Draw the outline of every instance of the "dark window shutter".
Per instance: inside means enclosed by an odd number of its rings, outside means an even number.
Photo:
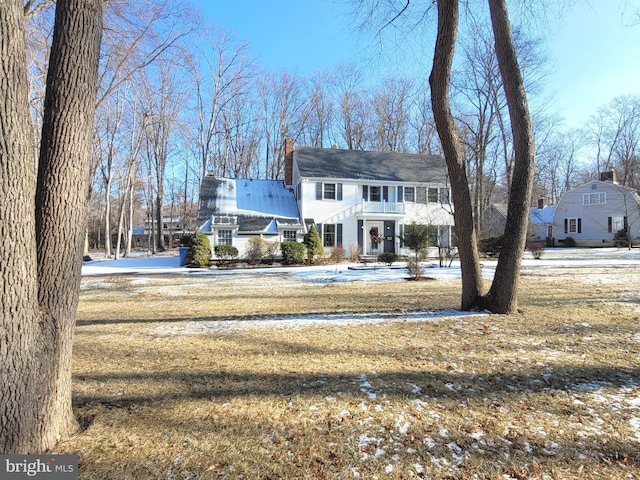
[[[608,232],[611,233],[612,231],[612,217],[608,217]]]
[[[404,187],[400,186],[398,186],[397,189],[397,201],[398,203],[402,203],[403,201],[403,191]]]
[[[323,189],[322,182],[316,182],[316,200],[322,200],[323,196],[322,197],[323,191]]]
[[[564,232],[565,234],[568,233],[568,219],[565,218],[564,221]]]
[[[388,186],[383,186],[383,199],[384,201],[388,201]]]
[[[368,201],[368,187],[367,185],[363,185],[363,199],[364,201]]]
[[[403,248],[404,244],[403,242],[404,230],[404,226],[403,224],[399,224],[399,234],[400,244],[400,248]]]
[[[578,218],[577,221],[577,229],[578,229],[577,233],[581,233],[581,225],[582,223],[581,218]]]
[[[316,228],[319,234],[321,239],[323,240],[322,225],[321,223],[317,224],[316,223]]]
[[[358,247],[362,250],[364,247],[364,221],[362,220],[357,220],[357,230]]]
[[[342,246],[343,226],[343,224],[339,223],[336,226],[336,246]]]
[[[338,183],[337,186],[337,199],[338,201],[342,201],[343,197],[343,185],[342,183]]]

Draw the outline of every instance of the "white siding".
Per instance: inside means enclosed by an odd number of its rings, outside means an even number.
[[[604,246],[612,244],[614,232],[609,232],[609,217],[626,217],[631,230],[631,238],[638,238],[640,234],[640,213],[637,196],[631,190],[614,183],[595,180],[566,193],[559,202],[554,215],[553,232],[556,243],[562,245],[561,241],[571,236],[579,246]],[[565,232],[565,220],[579,219],[580,232]],[[604,203],[585,203],[585,195],[603,194],[604,192]],[[595,196],[589,199],[594,200]]]

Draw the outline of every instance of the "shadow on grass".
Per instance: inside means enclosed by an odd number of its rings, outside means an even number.
[[[499,400],[503,396],[540,393],[553,394],[563,394],[568,391],[584,391],[630,388],[640,384],[640,369],[621,369],[585,366],[578,368],[550,365],[555,373],[551,374],[529,373],[503,371],[481,375],[423,372],[390,372],[366,375],[366,380],[370,385],[364,390],[391,399],[399,399],[427,397],[445,400],[478,399],[490,398]],[[137,403],[146,404],[167,400],[231,398],[241,396],[273,396],[290,397],[300,395],[316,396],[340,393],[357,397],[363,397],[362,377],[355,375],[318,374],[304,375],[293,372],[284,374],[275,373],[271,374],[244,372],[240,373],[230,372],[200,373],[171,371],[152,373],[74,374],[75,381],[103,383],[108,382],[121,383],[123,390],[134,390],[136,384],[152,384],[174,385],[171,391],[164,390],[156,395],[124,395],[116,397],[85,394],[74,396],[74,404],[79,405],[96,402],[118,406],[125,406]],[[420,390],[420,394],[411,394],[416,385]],[[127,388],[127,382],[132,382],[131,389]]]

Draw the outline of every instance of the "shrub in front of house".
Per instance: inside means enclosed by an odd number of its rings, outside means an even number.
[[[189,242],[189,249],[186,254],[185,261],[186,265],[201,268],[209,267],[211,259],[211,249],[208,237],[201,231],[197,230],[191,238]]]
[[[574,238],[572,237],[567,237],[564,239],[563,246],[566,247],[574,247],[576,246],[576,242]]]
[[[543,241],[539,240],[530,240],[528,243],[527,247],[528,249],[531,253],[535,260],[536,259],[540,259],[545,249],[545,245]]]
[[[220,265],[227,265],[231,263],[231,261],[237,258],[239,253],[237,248],[231,245],[216,245],[214,248],[214,252],[219,261]]]
[[[504,241],[503,235],[495,236],[483,238],[478,241],[478,247],[481,253],[485,255],[490,257],[494,257],[498,256],[501,250]]]
[[[280,246],[281,251],[284,265],[288,265],[301,264],[305,262],[307,250],[306,246],[304,244],[293,241],[284,241]]]
[[[629,243],[630,241],[628,233],[626,229],[624,229],[617,231],[614,235],[614,246],[617,247],[629,247]]]
[[[303,242],[306,247],[307,251],[307,256],[310,263],[314,263],[316,258],[320,257],[324,254],[324,250],[320,236],[316,228],[312,225],[307,233],[305,234]]]
[[[276,258],[278,254],[280,247],[279,243],[276,241],[271,242],[265,241],[265,253],[266,255],[269,259],[270,264],[274,264]]]
[[[331,262],[336,263],[340,263],[344,261],[346,257],[346,253],[344,248],[340,245],[339,245],[334,248],[333,248],[331,252],[330,257]]]
[[[386,252],[378,255],[378,261],[382,263],[386,264],[389,266],[397,260],[397,256],[395,253],[391,252]]]
[[[249,239],[246,251],[246,256],[250,265],[256,265],[260,263],[265,255],[267,250],[266,243],[261,237],[255,237]]]

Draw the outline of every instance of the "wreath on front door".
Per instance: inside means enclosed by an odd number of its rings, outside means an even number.
[[[384,237],[383,235],[378,233],[375,229],[371,229],[370,232],[370,238],[372,243],[372,247],[375,248],[384,241]]]

